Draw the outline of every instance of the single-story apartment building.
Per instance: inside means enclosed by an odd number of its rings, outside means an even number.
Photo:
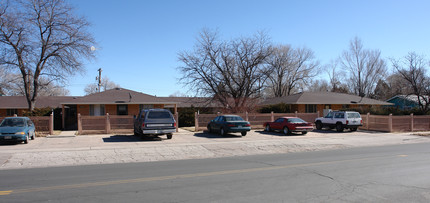
[[[177,114],[177,102],[171,101],[158,97],[138,92],[123,88],[116,88],[108,90],[102,92],[96,93],[81,97],[61,103],[62,107],[63,125],[65,129],[77,129],[77,115],[79,114],[83,116],[100,116],[108,114],[111,115],[138,115],[141,109],[160,108],[171,108],[173,114]]]
[[[397,95],[391,98],[386,101],[387,102],[394,104],[394,106],[402,110],[408,110],[419,107],[418,96],[416,95]],[[427,96],[423,96],[423,98],[420,98],[422,103],[424,104],[428,102],[426,101],[429,101],[429,97]]]
[[[293,112],[297,111],[299,113],[311,113],[320,112],[320,116],[321,116],[330,109],[331,110],[336,110],[354,108],[369,108],[373,106],[379,106],[394,105],[391,103],[381,101],[349,94],[330,92],[303,92],[295,94],[283,97],[269,98],[260,103],[261,106],[274,105],[283,103],[286,104],[291,105],[291,111]]]
[[[222,111],[223,107],[209,98],[199,97],[158,97],[138,92],[123,88],[116,88],[102,92],[79,97],[75,96],[51,96],[47,97],[43,96],[38,97],[36,104],[36,108],[41,108],[48,107],[54,109],[56,113],[54,115],[56,125],[61,129],[77,129],[77,122],[78,114],[85,116],[99,116],[108,114],[111,115],[137,115],[141,109],[154,108],[167,108],[171,109],[172,113],[177,113],[179,108],[190,108],[194,107],[214,111]],[[337,110],[345,108],[369,108],[373,106],[377,106],[394,105],[391,103],[361,97],[354,95],[329,92],[303,92],[284,97],[274,98],[267,98],[258,103],[258,106],[274,105],[283,103],[291,106],[291,112],[296,111],[300,113],[314,113],[319,111],[321,116],[329,109],[333,110]],[[24,96],[0,96],[0,117],[12,116],[15,114],[21,116],[28,107],[26,100]]]

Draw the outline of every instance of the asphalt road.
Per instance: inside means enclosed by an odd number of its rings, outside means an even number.
[[[82,166],[24,169],[4,170],[0,171],[0,202],[144,202],[430,202],[430,143],[424,143],[387,146],[370,147],[314,152],[250,156],[209,159],[180,160],[174,161]]]

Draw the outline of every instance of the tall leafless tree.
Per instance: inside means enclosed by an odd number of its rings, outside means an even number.
[[[313,77],[317,75],[317,70],[319,63],[315,59],[314,54],[312,50],[306,48],[302,48],[294,49],[287,45],[281,45],[274,48],[272,54],[268,57],[267,62],[269,66],[270,71],[268,76],[267,85],[274,97],[281,97],[286,96],[292,94],[299,85],[306,86],[306,83],[310,82]]]
[[[403,78],[403,79],[407,81],[412,91],[409,93],[416,95],[419,108],[423,113],[427,113],[430,111],[429,106],[430,108],[430,79],[428,75],[427,76],[427,71],[430,67],[429,61],[424,58],[424,57],[419,55],[414,52],[411,52],[401,60],[392,60],[392,64],[393,66]]]
[[[83,69],[82,58],[90,59],[94,57],[94,53],[89,48],[96,43],[92,36],[87,30],[89,24],[84,17],[74,15],[74,9],[64,0],[10,0],[0,2],[0,65],[15,73],[21,74],[22,85],[28,104],[29,110],[33,110],[40,90],[40,78],[43,77],[60,82],[65,81],[69,75],[70,75]]]
[[[228,41],[223,41],[219,39],[218,32],[203,30],[200,35],[193,51],[189,52],[185,51],[179,54],[179,60],[184,64],[179,69],[182,74],[180,81],[194,90],[200,95],[209,96],[224,106],[228,111],[235,112],[242,111],[249,107],[250,99],[259,97],[266,78],[266,68],[264,64],[265,59],[271,54],[271,46],[267,36],[263,33],[259,33],[252,37],[242,37]]]
[[[386,65],[384,61],[381,57],[381,52],[378,50],[370,50],[364,49],[361,40],[357,37],[351,40],[349,50],[344,51],[340,58],[340,62],[343,67],[348,73],[350,79],[348,84],[351,86],[350,88],[353,93],[362,97],[370,95],[373,91],[378,81],[383,78],[386,72]]]

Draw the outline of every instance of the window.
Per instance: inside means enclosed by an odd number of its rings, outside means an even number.
[[[90,116],[101,116],[105,114],[105,105],[103,104],[99,105],[89,105],[90,109]]]
[[[148,115],[148,120],[149,118],[153,119],[156,119],[171,118],[170,113],[165,111],[150,111]]]
[[[16,109],[7,109],[7,116],[14,116],[15,114],[18,115],[18,110]]]
[[[335,118],[344,118],[344,113],[335,113]]]
[[[277,118],[279,119],[275,120],[275,122],[280,123],[282,123],[284,119],[282,118]]]
[[[128,106],[126,105],[117,105],[117,115],[128,115]]]
[[[305,107],[305,113],[313,113],[317,112],[317,105],[315,104],[306,104]]]
[[[329,112],[325,117],[326,118],[332,118],[333,116],[333,112]]]

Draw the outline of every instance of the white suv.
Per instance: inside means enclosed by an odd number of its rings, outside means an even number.
[[[362,120],[360,115],[358,112],[350,111],[331,111],[324,117],[322,117],[316,118],[315,123],[317,129],[320,130],[324,127],[328,127],[333,130],[335,127],[338,132],[342,132],[346,127],[352,131],[356,131],[358,127],[362,126]]]

